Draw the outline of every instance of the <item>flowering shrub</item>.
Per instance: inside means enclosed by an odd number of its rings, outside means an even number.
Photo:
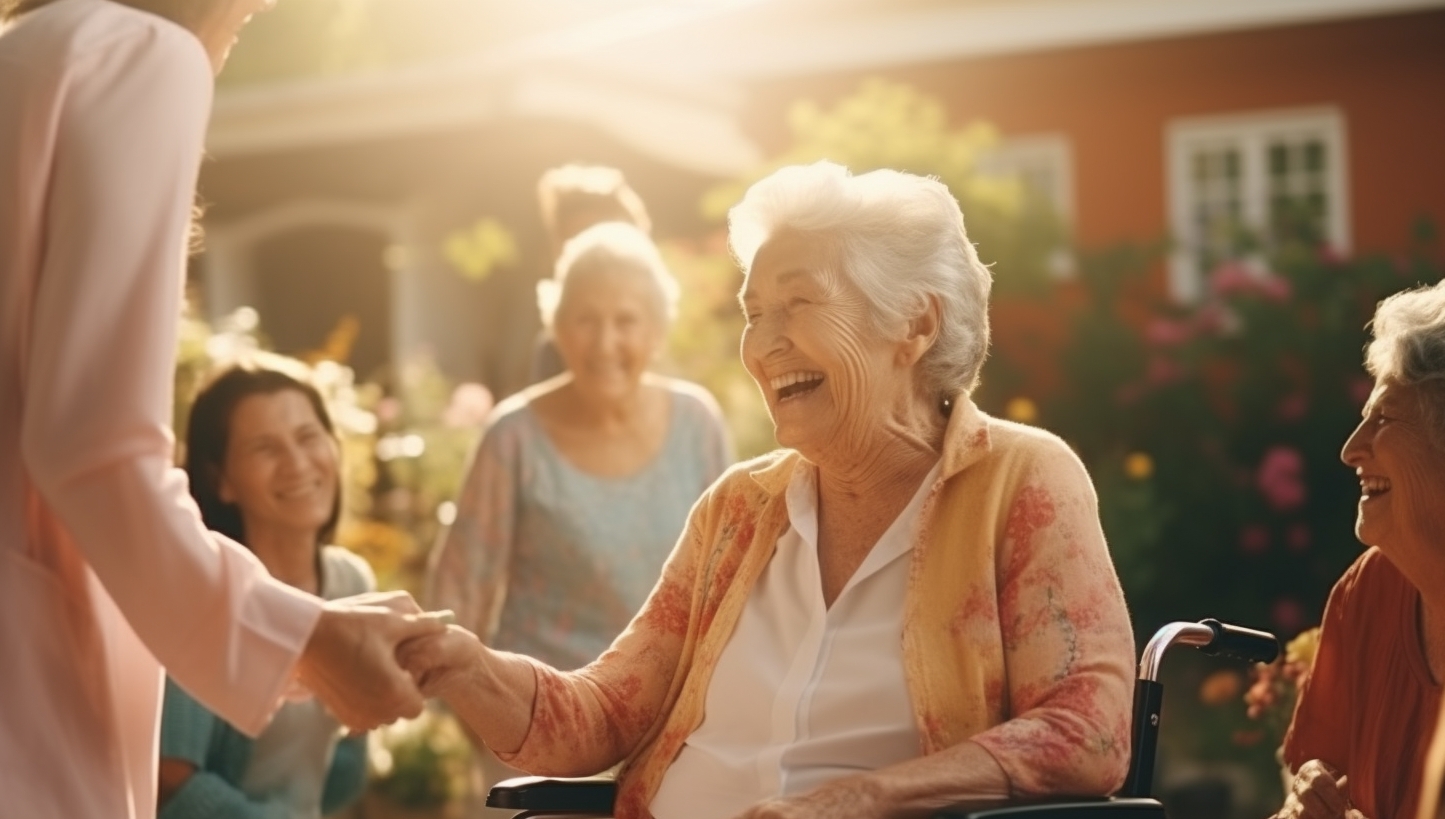
[[[1262,723],[1262,730],[1250,732],[1243,731],[1236,734],[1236,740],[1245,746],[1267,740],[1272,748],[1280,744],[1292,718],[1300,687],[1311,670],[1319,642],[1319,628],[1315,627],[1302,632],[1289,642],[1283,655],[1270,664],[1257,663],[1251,671],[1251,684],[1244,695],[1248,719]]]

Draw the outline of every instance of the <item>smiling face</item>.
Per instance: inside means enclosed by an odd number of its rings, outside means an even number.
[[[597,270],[568,280],[555,316],[552,330],[559,354],[573,378],[573,387],[583,395],[599,401],[624,400],[636,394],[644,374],[661,350],[665,335],[665,326],[656,297],[643,274],[624,270]]]
[[[1437,564],[1445,558],[1440,549],[1445,542],[1445,454],[1434,444],[1422,416],[1420,389],[1385,380],[1378,383],[1364,409],[1364,418],[1345,444],[1341,458],[1356,470],[1361,488],[1355,532],[1362,543],[1380,547],[1409,575],[1408,565],[1430,553]]]
[[[915,400],[912,364],[916,361],[900,327],[896,342],[879,330],[862,292],[839,268],[837,251],[820,236],[788,231],[776,235],[760,247],[748,272],[740,298],[747,320],[740,345],[743,364],[763,392],[780,445],[796,449],[815,464],[831,457],[851,459],[877,441],[879,432],[895,427],[890,421],[908,414],[907,406]]]
[[[339,457],[337,441],[326,431],[307,397],[295,389],[249,395],[239,401],[231,414],[225,460],[218,486],[220,500],[238,506],[249,539],[265,533],[305,534],[311,542],[330,520],[337,503],[339,487]]]

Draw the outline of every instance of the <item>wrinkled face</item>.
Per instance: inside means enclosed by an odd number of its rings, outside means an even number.
[[[322,425],[306,396],[293,388],[273,393],[249,395],[237,403],[230,420],[228,444],[218,492],[220,499],[239,508],[248,536],[264,531],[307,534],[312,539],[328,521],[337,501],[339,487],[338,444]]]
[[[1345,444],[1341,458],[1356,470],[1361,488],[1355,532],[1363,544],[1377,546],[1398,561],[1410,561],[1410,555],[1399,554],[1399,550],[1416,550],[1419,543],[1437,552],[1445,541],[1445,453],[1436,447],[1422,418],[1419,389],[1387,381],[1378,382],[1364,409],[1362,421]],[[1445,560],[1445,553],[1436,553],[1435,561]]]
[[[584,395],[598,400],[611,401],[628,398],[638,390],[643,375],[661,351],[665,335],[665,326],[649,284],[632,271],[594,271],[567,282],[553,322],[553,334],[559,354],[572,376],[575,388]]]
[[[908,389],[907,368],[899,365],[896,347],[875,328],[869,305],[856,285],[839,271],[835,252],[821,237],[789,231],[777,234],[759,249],[748,273],[740,297],[747,322],[741,341],[742,361],[764,395],[780,445],[796,449],[815,463],[830,452],[844,453],[869,439]]]

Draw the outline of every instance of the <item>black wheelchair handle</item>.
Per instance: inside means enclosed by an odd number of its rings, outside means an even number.
[[[1226,656],[1250,662],[1268,663],[1274,661],[1280,654],[1280,643],[1273,634],[1239,626],[1223,623],[1215,619],[1207,619],[1199,622],[1214,633],[1213,639],[1206,645],[1198,647],[1200,651],[1210,656]]]

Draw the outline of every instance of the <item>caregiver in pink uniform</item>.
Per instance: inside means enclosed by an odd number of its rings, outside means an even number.
[[[0,182],[0,797],[5,815],[38,819],[109,819],[154,816],[162,665],[187,690],[241,730],[257,733],[297,680],[346,723],[360,729],[419,712],[422,701],[411,679],[394,664],[397,643],[443,629],[404,595],[326,603],[273,580],[246,549],[203,528],[181,472],[172,467],[171,387],[188,221],[212,94],[213,74],[247,16],[270,5],[266,0],[0,0]]]

